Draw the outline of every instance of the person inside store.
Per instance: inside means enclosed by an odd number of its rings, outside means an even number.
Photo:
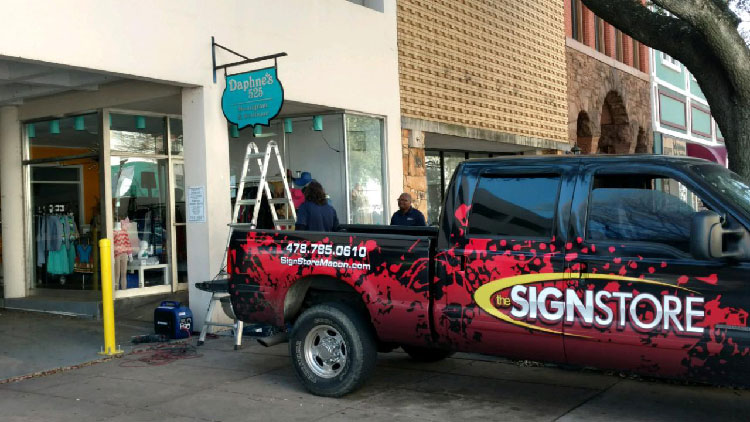
[[[426,226],[425,217],[420,211],[412,207],[412,198],[409,193],[403,192],[398,199],[398,208],[400,209],[393,214],[390,223],[391,225],[410,226]]]
[[[321,184],[315,180],[311,180],[304,189],[305,201],[301,205],[297,211],[297,218],[295,226],[295,230],[306,231],[321,231],[326,232],[331,231],[335,231],[339,228],[339,223],[335,209],[329,204],[324,190]]]
[[[299,178],[291,178],[291,170],[287,169],[287,176],[288,180],[292,180],[294,182],[290,186],[290,192],[291,196],[295,209],[299,209],[301,205],[305,202],[305,196],[303,191],[306,186],[312,181],[312,175],[308,172],[302,172]]]

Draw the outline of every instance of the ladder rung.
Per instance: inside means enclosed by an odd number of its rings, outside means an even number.
[[[255,205],[257,202],[257,200],[255,199],[240,199],[235,202],[236,205]]]
[[[249,153],[251,154],[247,154],[246,157],[248,159],[254,159],[263,158],[265,157],[265,153]]]
[[[234,327],[235,325],[236,324],[228,323],[216,323],[208,321],[206,321],[205,320],[204,325],[208,326],[229,327]]]
[[[297,222],[293,219],[276,219],[278,220],[274,220],[274,225],[293,225]]]
[[[251,223],[231,223],[227,225],[233,228],[235,227],[244,228],[251,228],[255,225]]]
[[[261,179],[261,176],[247,176],[240,179],[244,182],[248,183],[259,183]],[[281,176],[268,176],[270,177],[266,177],[266,181],[269,182],[281,182],[285,179]]]
[[[270,199],[267,201],[271,204],[287,204],[291,202],[289,199],[285,198],[272,198],[274,199]]]

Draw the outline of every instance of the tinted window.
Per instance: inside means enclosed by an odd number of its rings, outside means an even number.
[[[525,236],[550,238],[552,234],[554,212],[560,184],[560,177],[556,175],[543,176],[493,177],[485,177],[481,178],[474,196],[474,202],[471,209],[469,225],[469,234],[480,235]]]
[[[644,175],[619,175],[617,176],[597,176],[590,198],[587,227],[587,239],[594,240],[639,241],[666,244],[686,252],[690,250],[689,244],[692,215],[698,210],[704,209],[702,201],[677,180]]]

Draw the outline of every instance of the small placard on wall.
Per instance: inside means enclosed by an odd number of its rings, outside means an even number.
[[[205,202],[205,186],[191,186],[187,188],[187,223],[206,223]]]

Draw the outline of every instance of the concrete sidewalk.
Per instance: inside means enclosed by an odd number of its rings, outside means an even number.
[[[98,353],[103,345],[103,325],[101,321],[42,313],[0,309],[0,336],[2,340],[0,348],[0,382],[9,378],[81,364],[103,358]],[[149,321],[142,321],[121,319],[116,325],[116,344],[121,345],[126,352],[133,349],[130,343],[131,336],[153,333],[153,324]]]
[[[422,364],[413,362],[403,353],[380,354],[375,376],[359,391],[340,399],[321,398],[308,394],[295,378],[288,355],[288,344],[265,348],[246,338],[243,349],[234,352],[231,338],[221,337],[196,348],[194,337],[183,346],[171,344],[155,351],[140,351],[110,361],[46,376],[0,385],[0,407],[4,419],[23,421],[231,421],[235,420],[368,421],[394,420],[423,421],[490,420],[697,420],[747,420],[750,413],[750,391],[632,380],[597,372],[565,370],[547,366],[524,366],[505,360],[462,354],[438,363]]]

